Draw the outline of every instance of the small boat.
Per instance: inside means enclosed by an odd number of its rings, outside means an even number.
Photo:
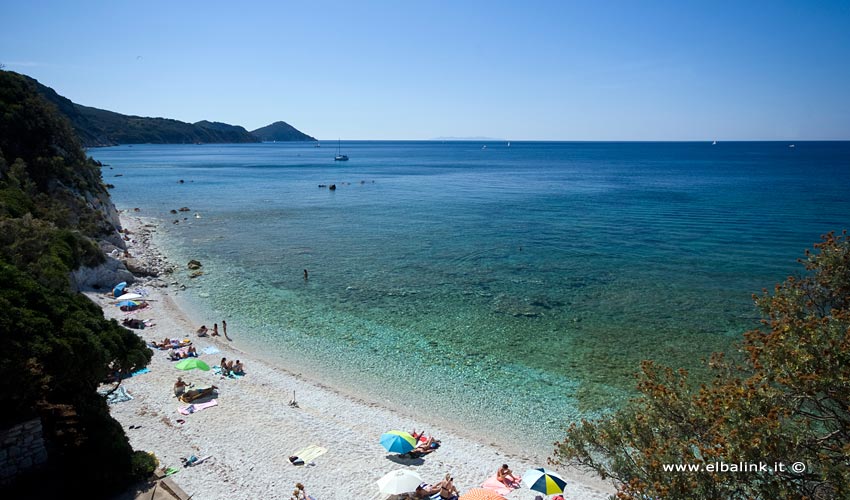
[[[717,143],[717,142],[715,139],[712,143],[712,145],[716,145]]]
[[[336,161],[348,161],[349,157],[340,153],[340,142],[338,138],[338,152],[334,159]]]
[[[487,147],[485,144],[483,147],[482,145],[482,150],[487,149]]]
[[[787,147],[791,148],[795,148],[795,144],[791,144]]]
[[[509,141],[507,144],[507,147],[510,147],[511,145],[511,144]]]

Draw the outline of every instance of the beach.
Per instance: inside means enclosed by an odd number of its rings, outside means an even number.
[[[531,468],[547,466],[545,456],[537,456],[502,445],[497,428],[487,436],[472,436],[394,410],[360,395],[344,393],[307,376],[270,363],[241,346],[238,332],[229,332],[232,341],[223,336],[199,338],[195,332],[202,323],[209,327],[225,318],[191,317],[181,307],[173,292],[177,289],[166,276],[141,278],[127,289],[143,291],[150,306],[132,313],[123,313],[105,293],[87,292],[88,296],[103,308],[106,317],[121,320],[128,317],[146,320],[151,326],[135,331],[148,342],[166,338],[191,339],[202,360],[214,367],[223,358],[243,361],[246,375],[237,379],[221,377],[213,371],[178,371],[164,350],[155,350],[148,371],[125,379],[121,385],[133,399],[109,405],[113,417],[122,424],[134,449],[153,452],[162,466],[179,470],[171,478],[194,499],[289,498],[297,481],[305,485],[306,492],[318,500],[341,498],[384,498],[375,482],[391,470],[408,468],[418,472],[426,483],[437,483],[449,472],[461,493],[481,485],[505,462],[519,475]],[[378,442],[382,433],[393,430],[424,431],[442,442],[439,449],[419,459],[400,459],[396,454],[387,452]],[[139,263],[154,262],[161,266],[164,258],[151,241],[159,221],[123,214],[122,226],[129,231],[128,251]],[[610,484],[570,469],[554,469],[569,481],[564,496],[569,499],[603,499],[614,491]],[[185,415],[177,410],[188,405],[175,398],[172,388],[178,375],[196,388],[214,385],[218,388],[215,406]],[[292,465],[288,458],[307,448],[326,451],[301,466]],[[537,493],[523,487],[506,494],[510,499],[533,499]],[[183,467],[181,460],[193,455],[206,461],[191,467]]]

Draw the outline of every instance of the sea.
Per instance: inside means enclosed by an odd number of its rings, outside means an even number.
[[[349,162],[334,161],[337,143],[275,143],[220,145],[130,145],[92,149],[87,153],[104,164],[102,173],[117,208],[160,220],[159,243],[179,269],[173,279],[187,287],[178,300],[208,326],[225,318],[236,346],[282,367],[361,399],[515,449],[549,455],[569,423],[604,416],[635,396],[635,374],[645,358],[689,370],[696,381],[707,375],[704,360],[714,351],[734,353],[743,333],[759,326],[760,315],[752,298],[804,269],[797,260],[825,233],[850,228],[850,142],[624,142],[535,142],[343,141],[338,146]],[[202,262],[203,276],[190,279],[186,264],[191,258]]]

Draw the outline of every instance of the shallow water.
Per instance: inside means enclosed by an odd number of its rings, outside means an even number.
[[[796,260],[824,232],[850,227],[850,143],[718,143],[487,143],[391,142],[351,142],[341,145],[350,162],[333,162],[334,149],[301,144],[205,145],[135,145],[91,150],[90,155],[106,164],[103,179],[116,185],[111,194],[118,208],[140,207],[140,215],[163,218],[162,236],[176,263],[200,259],[205,275],[191,281],[183,270],[180,279],[191,287],[183,297],[199,309],[227,319],[230,331],[243,343],[295,369],[389,405],[481,433],[497,427],[500,438],[548,452],[563,423],[613,408],[629,396],[639,361],[648,358],[694,369],[713,350],[725,350],[759,319],[750,296],[801,270]],[[172,216],[168,211],[185,206],[191,211]],[[336,184],[334,192],[318,185]]]

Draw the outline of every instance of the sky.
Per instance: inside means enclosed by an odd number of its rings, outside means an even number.
[[[160,116],[191,122],[205,119],[241,125],[250,131],[280,119],[319,139],[405,140],[479,136],[516,140],[850,140],[850,2],[844,1],[528,1],[295,1],[40,1],[0,0],[0,62],[6,69],[27,74],[79,104],[140,116]]]

